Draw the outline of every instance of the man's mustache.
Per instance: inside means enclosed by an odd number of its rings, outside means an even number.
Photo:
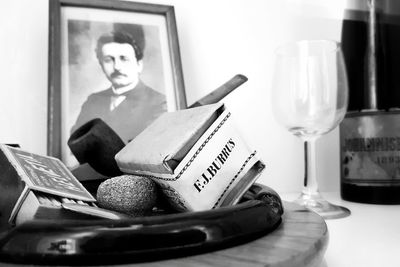
[[[113,72],[110,76],[111,78],[115,78],[119,76],[125,76],[126,78],[127,75],[118,71]]]

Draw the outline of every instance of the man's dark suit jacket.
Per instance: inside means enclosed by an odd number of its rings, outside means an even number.
[[[126,99],[118,106],[114,110],[110,111],[111,96],[113,96],[113,92],[111,88],[90,95],[82,106],[81,111],[74,126],[72,127],[71,132],[72,133],[82,125],[92,119],[96,118],[100,118],[108,124],[121,138],[125,143],[129,142],[147,127],[154,120],[163,113],[167,111],[166,99],[164,95],[150,88],[142,82],[139,82],[135,88],[125,93]]]

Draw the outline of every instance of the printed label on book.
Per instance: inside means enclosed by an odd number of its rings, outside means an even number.
[[[60,160],[54,157],[42,156],[18,149],[5,146],[1,147],[9,159],[16,167],[20,176],[27,184],[31,189],[67,197],[90,201],[96,201],[91,195]]]

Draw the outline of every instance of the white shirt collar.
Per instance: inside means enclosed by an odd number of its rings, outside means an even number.
[[[117,107],[126,99],[126,95],[115,95],[111,97],[110,108],[109,106],[110,111],[112,111]]]

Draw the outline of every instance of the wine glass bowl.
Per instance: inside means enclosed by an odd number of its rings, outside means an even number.
[[[348,91],[346,71],[340,46],[337,42],[326,40],[305,40],[283,45],[276,50],[273,80],[272,84],[271,103],[274,116],[278,122],[290,132],[304,141],[305,155],[305,170],[304,185],[302,193],[296,202],[316,212],[325,218],[337,218],[346,216],[350,213],[348,209],[332,205],[323,199],[318,190],[316,175],[315,142],[320,137],[336,128],[343,119],[347,111],[348,99]]]
[[[343,57],[337,54],[341,54],[339,44],[332,41],[323,40],[319,41],[301,41],[284,45],[276,50],[276,56],[274,78],[272,92],[272,103],[274,114],[279,122],[283,125],[291,132],[297,136],[319,136],[327,133],[333,129],[341,122],[345,115],[347,108],[348,99],[346,74],[344,68],[344,64]],[[333,67],[337,64],[337,68]]]

